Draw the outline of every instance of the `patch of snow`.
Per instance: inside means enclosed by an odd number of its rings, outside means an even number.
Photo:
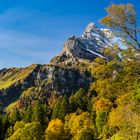
[[[97,27],[94,23],[90,23],[86,28],[82,36],[80,37],[73,36],[72,38],[74,38],[75,40],[75,38],[79,40],[80,41],[75,44],[71,46],[78,46],[79,43],[81,47],[87,51],[93,54],[102,58],[107,59],[106,57],[102,55],[101,51],[105,49],[103,48],[109,48],[107,47],[113,48],[114,44],[118,45],[121,48],[125,46],[124,44],[125,44],[123,40],[123,39],[120,38],[114,35],[114,34],[111,30],[107,29],[101,29]]]
[[[100,35],[96,33],[91,32],[93,33],[90,34],[94,37],[96,37],[100,38]]]
[[[87,48],[85,50],[89,51],[89,52],[102,58],[106,58],[105,59],[107,58],[105,57],[104,56],[93,51]]]
[[[104,40],[107,45],[106,44],[107,48],[109,46],[113,46],[113,44],[106,40]]]

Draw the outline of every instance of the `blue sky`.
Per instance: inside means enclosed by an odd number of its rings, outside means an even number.
[[[64,41],[69,37],[73,35],[80,35],[83,31],[86,26],[89,22],[94,22],[100,26],[98,22],[100,19],[106,15],[105,9],[111,2],[116,3],[133,3],[138,12],[140,12],[139,7],[140,9],[140,0],[80,0],[0,0],[0,69],[6,67],[23,67],[35,63],[43,64],[45,63],[49,63],[50,59],[56,55],[62,50]],[[137,16],[140,17],[140,14]]]

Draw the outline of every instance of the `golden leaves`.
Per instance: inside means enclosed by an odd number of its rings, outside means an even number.
[[[96,101],[94,106],[96,111],[96,113],[102,112],[103,111],[107,111],[112,105],[112,104],[109,100],[104,98],[101,98],[97,101]]]

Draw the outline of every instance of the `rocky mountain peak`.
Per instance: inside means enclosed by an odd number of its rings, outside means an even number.
[[[114,44],[116,44],[120,46],[124,45],[123,44],[122,40],[114,35],[114,34],[111,30],[107,29],[103,29],[96,26],[95,23],[89,23],[85,29],[83,34],[80,36],[73,36],[68,39],[64,44],[64,48],[62,52],[57,58],[59,58],[59,60],[57,62],[55,58],[55,60],[57,63],[60,62],[65,62],[63,63],[72,62],[72,64],[75,60],[84,59],[92,60],[96,58],[96,57],[100,57],[105,59],[109,59],[103,54],[104,49],[108,47],[112,47],[113,49]]]
[[[93,33],[91,32],[95,32],[93,31],[98,30],[98,27],[94,24],[96,23],[90,22],[92,23],[89,23],[85,29],[84,34],[83,32],[83,37],[87,37],[91,34]]]
[[[87,26],[85,30],[86,33],[86,31],[89,32],[93,30],[93,29],[97,28],[97,27],[94,22],[90,22]]]

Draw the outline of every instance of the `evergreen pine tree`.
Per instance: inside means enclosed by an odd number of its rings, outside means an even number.
[[[68,111],[68,103],[66,97],[65,97],[58,99],[58,100],[54,107],[52,114],[52,119],[58,118],[62,120],[64,120],[64,118],[66,115]]]
[[[32,107],[29,105],[27,108],[26,112],[25,113],[24,120],[27,122],[31,122],[32,114]]]
[[[13,111],[10,115],[10,119],[9,120],[11,124],[15,124],[15,122],[20,120],[20,113],[18,109],[17,109],[13,110]]]
[[[39,101],[36,101],[33,108],[32,119],[32,121],[37,122],[43,122],[44,121],[44,117],[42,116],[44,116],[44,112],[43,109],[42,104],[39,103]]]

